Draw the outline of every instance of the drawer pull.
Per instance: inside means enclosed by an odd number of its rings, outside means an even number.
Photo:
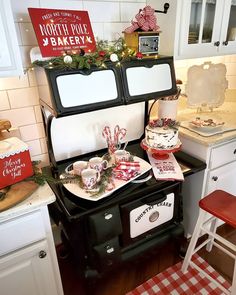
[[[236,154],[236,148],[233,153],[234,154]]]
[[[217,181],[218,179],[218,177],[217,176],[213,176],[212,179],[213,181]]]
[[[105,219],[108,220],[112,218],[113,216],[113,214],[109,213],[105,213],[104,216]]]
[[[106,252],[109,254],[113,252],[114,252],[114,248],[109,246],[106,247]]]
[[[41,259],[46,257],[47,253],[43,250],[42,249],[39,253],[39,258],[41,258]]]

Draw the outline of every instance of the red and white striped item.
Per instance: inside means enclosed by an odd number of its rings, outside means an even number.
[[[140,169],[140,163],[136,161],[136,162],[121,161],[116,167],[116,169],[126,170],[130,170],[139,171]]]
[[[136,288],[132,291],[125,295],[182,295],[222,295],[224,294],[216,285],[211,282],[204,276],[198,272],[189,265],[188,270],[184,275],[181,270],[182,262],[180,262],[175,265],[169,268],[155,276]],[[227,281],[212,268],[209,264],[196,254],[195,254],[192,259],[198,266],[206,271],[210,275],[215,279],[222,283],[226,289],[229,289],[230,285]]]
[[[138,162],[134,162],[122,161],[113,169],[113,173],[114,177],[118,179],[127,181],[136,176],[138,172],[140,169],[140,163]]]

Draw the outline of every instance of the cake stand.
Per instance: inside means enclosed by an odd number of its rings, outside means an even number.
[[[163,160],[168,159],[169,155],[167,154],[172,153],[179,151],[181,146],[181,142],[179,140],[177,144],[177,145],[172,147],[169,149],[160,149],[151,147],[146,143],[145,139],[143,139],[140,145],[145,150],[151,153],[153,158],[157,159],[158,160]]]

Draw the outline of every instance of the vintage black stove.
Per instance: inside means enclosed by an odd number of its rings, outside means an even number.
[[[94,276],[98,277],[123,263],[139,257],[146,252],[164,245],[166,243],[172,242],[176,243],[176,247],[180,247],[183,241],[184,233],[183,227],[181,223],[183,218],[182,211],[181,182],[177,181],[158,181],[152,176],[152,172],[149,171],[139,179],[148,179],[147,181],[136,183],[130,183],[125,186],[104,199],[94,202],[83,200],[67,191],[62,184],[49,183],[56,196],[56,202],[50,206],[50,213],[56,223],[62,225],[62,236],[66,246],[70,248],[78,264],[78,269],[83,276],[88,277]],[[138,228],[140,219],[146,214],[150,220],[155,213],[159,214],[163,206],[171,206],[165,203],[167,196],[174,194],[173,214],[172,218],[162,224],[157,225],[150,230],[140,234],[132,239],[130,235],[130,212],[136,208],[146,206],[141,215],[138,215],[135,221]],[[204,163],[181,152],[177,152],[175,155],[183,169],[185,177],[197,172],[205,168]],[[132,153],[148,161],[146,152],[141,149],[139,141],[129,145],[127,149]],[[69,162],[58,165],[58,174],[62,173]],[[149,211],[148,208],[153,208],[154,212]]]
[[[44,71],[40,70],[36,73],[38,80],[40,97],[48,144],[49,156],[51,165],[45,169],[57,180],[69,165],[77,160],[86,160],[95,155],[104,155],[107,151],[106,143],[102,137],[102,130],[105,125],[113,126],[118,125],[127,129],[127,136],[124,140],[129,142],[127,149],[131,154],[148,161],[146,153],[140,146],[149,115],[149,101],[164,96],[175,94],[177,90],[175,80],[173,61],[171,57],[164,58],[125,62],[119,67],[110,63],[103,69],[93,68],[89,70],[69,70],[65,71],[50,69],[46,70],[46,80]],[[62,225],[62,239],[73,254],[80,274],[85,278],[102,276],[114,268],[139,257],[150,251],[170,242],[177,241],[177,248],[184,236],[181,193],[182,181],[156,181],[151,170],[137,178],[134,182],[130,182],[108,196],[97,201],[86,200],[68,191],[62,183],[53,182],[49,183],[56,196],[56,202],[50,205],[50,213],[55,222]],[[205,168],[204,163],[180,151],[174,154],[180,163],[186,177]]]

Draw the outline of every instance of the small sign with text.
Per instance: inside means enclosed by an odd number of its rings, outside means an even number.
[[[87,11],[62,10],[54,9],[28,8],[28,9],[40,49],[41,53],[43,57],[49,57],[60,56],[66,53],[73,54],[79,53],[82,48],[86,52],[93,52],[96,48],[96,44],[90,22],[89,16]]]

